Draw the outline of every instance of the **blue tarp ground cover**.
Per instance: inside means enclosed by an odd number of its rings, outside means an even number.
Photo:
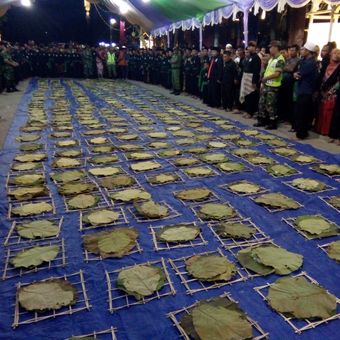
[[[272,153],[271,147],[262,142],[253,148],[281,163],[289,164],[301,173],[287,178],[274,178],[260,167],[251,165],[229,153],[235,146],[228,142],[228,147],[222,150],[231,159],[244,163],[251,171],[227,175],[211,165],[218,175],[199,179],[188,177],[171,163],[171,159],[156,158],[163,165],[161,170],[137,174],[132,171],[122,152],[118,152],[120,166],[128,173],[135,177],[157,202],[164,201],[180,215],[172,219],[152,222],[138,222],[127,206],[123,206],[129,226],[135,227],[139,232],[139,242],[143,251],[123,258],[85,262],[82,236],[86,233],[79,230],[79,212],[66,212],[62,197],[57,193],[55,184],[48,179],[48,184],[54,200],[58,217],[65,216],[60,237],[64,238],[67,263],[65,267],[44,270],[5,280],[0,283],[0,339],[64,339],[74,335],[87,334],[116,327],[118,339],[180,339],[180,334],[166,314],[192,304],[197,301],[229,292],[247,314],[261,326],[271,339],[338,339],[340,335],[340,321],[336,320],[299,334],[295,333],[279,314],[271,310],[254,288],[275,281],[279,276],[258,277],[219,288],[188,295],[184,286],[167,260],[215,250],[222,246],[205,223],[201,224],[203,237],[207,241],[206,245],[161,251],[155,251],[149,227],[182,222],[193,222],[198,220],[193,211],[173,197],[173,192],[181,189],[204,186],[212,190],[221,201],[228,202],[245,218],[249,218],[278,245],[304,256],[303,271],[336,296],[340,296],[340,281],[339,264],[329,258],[318,246],[339,239],[335,237],[319,240],[307,240],[281,219],[308,214],[319,214],[339,224],[339,213],[318,197],[340,195],[339,183],[334,179],[312,171],[309,165],[302,165]],[[17,282],[25,283],[76,273],[81,270],[84,274],[85,285],[91,308],[69,315],[63,315],[12,329]],[[188,108],[150,91],[128,84],[116,84],[113,89],[122,88],[113,95],[110,83],[61,81],[71,106],[75,138],[80,141],[84,154],[88,156],[88,145],[83,134],[84,127],[79,124],[75,116],[78,105],[71,89],[82,89],[97,109],[93,114],[110,128],[114,126],[98,110],[112,107],[104,100],[113,98],[128,108],[141,111],[154,122],[151,126],[155,131],[164,131],[167,126],[147,109],[165,112],[170,108],[179,110],[193,117],[198,118]],[[105,270],[111,272],[126,266],[149,261],[158,261],[161,257],[165,258],[167,269],[177,293],[144,304],[121,309],[111,314],[109,310],[109,300]],[[27,111],[32,95],[38,84],[38,80],[32,80],[23,97],[10,130],[3,150],[0,155],[0,180],[1,238],[2,244],[13,222],[7,219],[8,203],[5,184],[12,161],[20,145],[14,138],[20,134],[19,128],[25,124],[28,116]],[[280,192],[296,200],[303,206],[299,210],[272,213],[254,203],[250,198],[236,195],[219,186],[242,179],[246,179],[259,184],[270,192]],[[322,181],[334,189],[321,193],[306,194],[282,183],[298,177],[313,178]],[[166,172],[179,171],[185,182],[151,187],[144,175]],[[299,143],[292,143],[293,147],[326,163],[339,164],[340,157],[329,154]],[[221,134],[241,133],[247,127],[235,121],[225,121],[235,126],[234,130],[225,130],[212,120],[217,117],[209,112],[210,119],[204,120],[204,127],[213,128],[215,138]],[[152,141],[147,136],[147,132],[141,132],[136,120],[124,111],[113,109],[115,113],[129,122],[129,131],[140,135],[139,143],[148,150],[147,144]],[[49,158],[45,163],[47,179],[51,169],[55,140],[49,137],[51,129],[44,129],[42,140],[46,145]],[[51,80],[45,96],[45,108],[50,117],[54,103],[50,98],[52,84]],[[1,246],[1,268],[4,269],[7,247]],[[176,139],[168,132],[172,148],[189,148],[176,145]],[[138,99],[145,103],[146,109],[141,109],[130,99]],[[237,262],[229,251],[221,250],[231,261]],[[115,136],[110,135],[112,142],[119,144]],[[110,335],[104,335],[98,339],[110,339]],[[113,287],[115,274],[111,274]],[[19,323],[24,318],[19,315]],[[196,144],[203,146],[206,142]]]

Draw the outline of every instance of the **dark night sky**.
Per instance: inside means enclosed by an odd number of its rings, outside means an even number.
[[[83,0],[36,0],[34,4],[31,8],[12,7],[7,14],[7,21],[3,28],[3,39],[10,41],[14,41],[25,42],[32,39],[38,42],[50,42],[55,41],[62,42],[75,41],[83,43],[95,44],[101,41],[109,41],[109,28],[103,22],[92,5],[91,20],[87,23],[84,9]],[[112,15],[107,12],[100,12],[107,21]],[[117,40],[118,32],[114,30],[113,41]]]

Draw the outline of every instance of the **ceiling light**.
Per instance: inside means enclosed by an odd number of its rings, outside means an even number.
[[[21,0],[21,5],[25,7],[31,7],[32,5],[32,4],[31,0]]]

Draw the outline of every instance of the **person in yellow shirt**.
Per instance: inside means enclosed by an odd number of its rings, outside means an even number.
[[[270,49],[270,58],[269,60],[261,82],[261,91],[259,103],[258,122],[253,126],[260,127],[264,127],[269,130],[277,129],[278,109],[277,105],[278,103],[278,94],[282,81],[282,74],[285,64],[285,60],[281,53],[280,54],[281,45],[279,41],[272,41],[269,47]]]
[[[111,78],[116,78],[117,74],[116,73],[116,59],[115,50],[114,52],[113,48],[110,48],[107,53],[106,65],[107,65],[108,76],[111,80]]]

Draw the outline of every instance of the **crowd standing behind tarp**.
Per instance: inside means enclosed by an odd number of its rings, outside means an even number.
[[[286,47],[277,41],[273,41],[270,46],[258,48],[256,42],[250,41],[246,49],[241,47],[234,49],[229,43],[225,48],[215,47],[199,51],[195,48],[176,49],[136,49],[96,47],[85,46],[73,43],[65,44],[38,45],[31,41],[26,45],[0,43],[0,91],[11,92],[17,91],[16,85],[20,80],[33,76],[53,78],[126,78],[165,87],[172,90],[172,94],[179,95],[182,91],[192,96],[199,97],[210,107],[221,108],[239,115],[243,111],[246,118],[257,118],[256,126],[268,129],[276,129],[278,124],[286,122],[291,124],[291,131],[296,133],[296,138],[303,139],[308,138],[308,131],[313,127],[316,132],[330,137],[330,142],[340,143],[339,81],[340,73],[340,51],[334,43],[329,43],[322,48],[321,55],[319,47],[308,41],[301,49],[296,45]]]

